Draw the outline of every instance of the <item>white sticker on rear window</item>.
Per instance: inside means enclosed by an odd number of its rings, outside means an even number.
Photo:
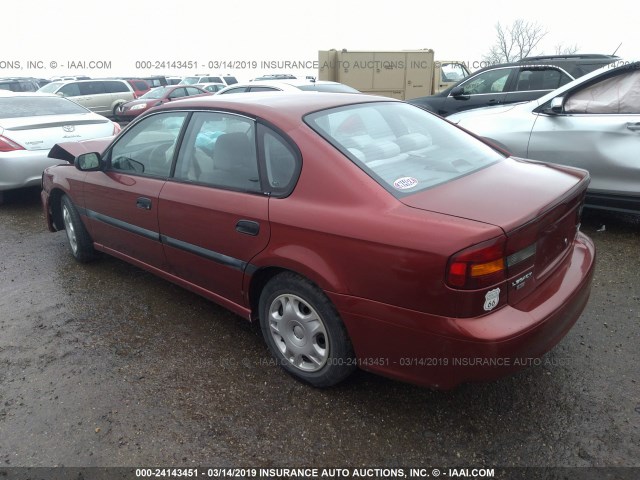
[[[401,190],[409,189],[414,187],[418,184],[418,180],[416,178],[412,177],[403,177],[396,180],[395,180],[393,184],[396,189]]]

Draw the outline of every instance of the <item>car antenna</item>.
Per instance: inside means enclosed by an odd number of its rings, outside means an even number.
[[[614,56],[622,44],[622,41],[617,48],[615,50],[612,55],[613,56]]]

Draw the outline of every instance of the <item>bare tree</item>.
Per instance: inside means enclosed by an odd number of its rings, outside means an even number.
[[[497,37],[496,42],[491,48],[488,54],[483,57],[483,60],[492,63],[497,63],[514,62],[533,54],[533,51],[542,39],[547,35],[548,31],[536,22],[529,22],[522,19],[516,19],[511,26],[503,27],[499,22],[495,25]]]
[[[571,55],[576,53],[579,49],[578,45],[576,44],[569,46],[564,46],[562,43],[555,46],[555,54],[558,55]]]

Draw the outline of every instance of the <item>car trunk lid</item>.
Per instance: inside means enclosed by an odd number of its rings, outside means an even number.
[[[510,304],[515,305],[554,271],[569,252],[579,228],[580,215],[589,179],[588,173],[582,170],[539,162],[510,158],[452,182],[412,195],[402,198],[403,203],[412,207],[473,220],[497,226],[503,230],[506,238],[504,255],[506,259],[507,279],[507,296]]]
[[[113,135],[114,130],[113,123],[107,119],[98,117],[94,115],[57,115],[50,118],[46,116],[13,118],[3,119],[0,134],[28,150],[49,150],[58,142],[71,141],[77,141],[89,138]]]

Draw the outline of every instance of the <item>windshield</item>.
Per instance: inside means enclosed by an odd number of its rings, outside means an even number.
[[[79,114],[90,113],[87,109],[69,100],[60,97],[34,96],[17,96],[13,97],[0,97],[0,118],[13,118],[52,115]]]
[[[41,87],[38,91],[38,92],[49,93],[55,93],[58,88],[63,85],[63,82],[51,82]]]
[[[143,99],[159,99],[163,97],[167,91],[169,89],[166,87],[158,87],[151,90],[138,98]]]
[[[411,105],[398,102],[375,102],[340,107],[309,114],[304,120],[318,133],[335,146],[392,194],[398,197],[424,190],[474,172],[504,158],[501,154],[442,119]]]

